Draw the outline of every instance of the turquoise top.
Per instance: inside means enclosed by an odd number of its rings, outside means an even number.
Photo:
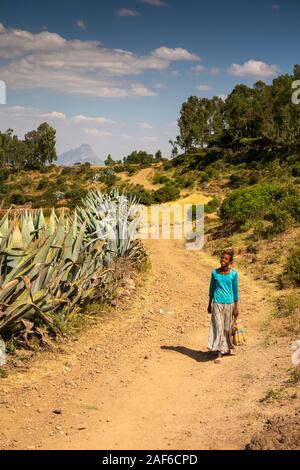
[[[236,270],[232,269],[228,274],[222,274],[216,269],[212,271],[210,286],[209,291],[209,297],[213,299],[215,303],[230,304],[239,299],[238,292],[238,274]]]

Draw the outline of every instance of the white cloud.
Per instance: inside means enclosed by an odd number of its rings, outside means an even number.
[[[204,72],[206,69],[206,67],[202,65],[199,65],[192,67],[192,71],[199,73]]]
[[[219,75],[220,73],[220,69],[217,67],[211,67],[209,70],[209,74],[213,76]]]
[[[57,34],[44,31],[36,34],[26,31],[7,28],[0,24],[0,59],[6,59],[6,63],[0,67],[0,75],[10,88],[21,89],[47,89],[65,93],[89,96],[121,98],[131,96],[156,96],[155,92],[139,82],[132,82],[123,78],[127,76],[140,75],[148,71],[159,71],[168,69],[172,61],[189,61],[199,60],[198,56],[182,48],[173,48],[161,47],[146,55],[138,55],[132,52],[119,49],[102,48],[100,41],[75,40],[67,40]]]
[[[84,30],[86,29],[86,26],[83,20],[81,19],[77,21],[76,24],[77,25],[79,29]]]
[[[117,15],[123,17],[135,17],[140,16],[140,13],[134,10],[129,9],[125,8],[121,8],[117,11]]]
[[[199,65],[192,67],[191,70],[197,73],[207,72],[210,75],[215,76],[219,74],[220,73],[220,69],[216,67],[214,67],[208,68],[203,65]]]
[[[9,115],[9,118],[26,118],[28,117],[38,119],[60,120],[60,121],[68,119],[64,113],[56,111],[48,112],[42,112],[38,109],[29,107],[19,106],[13,106],[11,107],[1,107],[1,114]]]
[[[150,129],[152,128],[151,124],[150,124],[146,122],[137,122],[136,124],[138,128],[143,129]]]
[[[162,89],[161,90],[166,88],[166,86],[161,83],[157,83],[153,85],[154,87],[154,88],[158,89]]]
[[[49,113],[44,113],[40,114],[40,116],[46,118],[51,119],[66,120],[66,115],[63,113],[54,111]]]
[[[90,123],[92,124],[103,125],[108,124],[113,125],[117,122],[109,118],[101,117],[92,117],[83,115],[67,116],[64,113],[56,111],[47,112],[43,112],[40,110],[35,108],[20,106],[14,106],[12,107],[6,107],[0,108],[2,114],[9,115],[9,119],[19,118],[28,119],[41,119],[61,121],[68,121],[69,123],[81,125]],[[86,129],[91,129],[87,127]]]
[[[168,4],[162,0],[136,0],[140,3],[143,3],[158,7],[166,6]]]
[[[243,77],[259,78],[264,79],[273,77],[278,74],[280,70],[278,66],[265,63],[265,62],[253,60],[249,60],[243,64],[232,64],[229,69],[229,73],[234,76]]]
[[[107,131],[99,131],[98,129],[92,128],[82,128],[82,130],[85,134],[97,137],[109,137],[113,135],[111,132]]]
[[[212,87],[209,85],[204,84],[200,84],[196,86],[196,89],[199,91],[206,92],[212,90]]]
[[[131,85],[131,92],[132,96],[155,96],[158,94],[146,88],[143,84],[139,83],[135,83]]]
[[[122,139],[129,141],[131,140],[135,142],[133,143],[149,143],[149,144],[153,143],[157,143],[159,139],[158,138],[157,136],[133,136],[126,134],[121,134],[119,137]]]
[[[163,60],[172,61],[197,61],[201,59],[198,55],[190,53],[190,52],[183,48],[175,48],[161,47],[159,48],[158,48],[152,52],[152,56],[156,57]]]
[[[140,141],[143,142],[150,143],[154,143],[158,142],[158,137],[156,136],[144,136],[140,138]]]
[[[103,124],[114,124],[117,123],[113,120],[108,118],[102,117],[93,117],[82,115],[77,115],[72,118],[75,122],[80,123],[89,122],[102,125]]]

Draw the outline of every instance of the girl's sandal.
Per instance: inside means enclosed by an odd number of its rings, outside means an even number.
[[[221,364],[222,362],[221,358],[216,358],[214,361],[215,364]]]

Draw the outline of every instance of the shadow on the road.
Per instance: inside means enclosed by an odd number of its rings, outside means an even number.
[[[164,350],[174,351],[185,355],[193,359],[198,362],[209,362],[214,360],[216,356],[215,354],[210,352],[204,351],[195,350],[182,346],[161,346],[161,349]]]

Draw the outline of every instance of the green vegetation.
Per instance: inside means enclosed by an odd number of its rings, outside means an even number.
[[[271,403],[275,401],[278,401],[282,399],[284,394],[283,395],[283,390],[277,389],[278,390],[273,389],[269,389],[266,393],[259,401],[264,404],[267,403]]]
[[[114,263],[120,259],[126,260],[136,267],[144,263],[147,255],[140,241],[135,239],[139,221],[134,199],[126,197],[116,191],[106,194],[96,191],[91,191],[75,211],[66,215],[62,209],[58,218],[53,208],[47,224],[42,210],[34,212],[26,211],[20,215],[11,217],[8,211],[0,221],[1,244],[0,263],[1,291],[0,296],[0,333],[5,339],[15,333],[19,334],[25,329],[42,338],[44,329],[55,337],[63,332],[63,326],[69,319],[83,312],[82,308],[92,302],[106,303],[110,301],[117,286],[113,268]],[[127,214],[126,221],[117,214]],[[113,217],[106,217],[109,212]]]
[[[215,197],[205,205],[204,210],[207,213],[213,213],[217,211],[220,206],[221,202],[222,201],[218,198]]]
[[[0,132],[0,166],[10,166],[14,168],[22,168],[37,169],[56,160],[56,152],[55,148],[56,142],[56,131],[44,121],[37,129],[27,133],[24,140],[19,140],[17,136],[13,134],[13,129],[8,129],[5,133]]]
[[[293,251],[288,258],[285,267],[284,271],[281,278],[281,283],[282,281],[283,286],[287,286],[291,285],[296,287],[300,287],[300,247],[299,247]]]
[[[300,383],[300,370],[299,368],[295,368],[290,371],[290,376],[288,380],[288,384],[292,385],[296,385]]]
[[[149,154],[145,151],[134,151],[123,159],[124,163],[138,164],[142,167],[146,167],[152,164],[153,163],[161,161],[162,159],[161,151],[160,150],[156,152],[155,157],[151,154]]]
[[[232,224],[235,229],[248,229],[258,221],[262,221],[266,222],[266,228],[262,231],[262,235],[268,236],[284,232],[296,222],[300,222],[300,191],[296,187],[289,185],[278,185],[267,183],[263,184],[257,184],[246,188],[234,190],[227,195],[220,208],[220,214],[222,221],[226,224]]]
[[[153,184],[164,184],[169,182],[171,180],[168,177],[162,174],[156,174],[153,179]]]
[[[244,144],[264,141],[264,147],[267,143],[281,145],[298,145],[300,138],[300,111],[299,106],[295,106],[291,101],[292,83],[300,78],[300,65],[296,65],[292,75],[283,75],[274,79],[270,86],[261,81],[256,82],[252,88],[243,84],[237,85],[224,101],[216,96],[210,99],[191,96],[182,106],[178,123],[180,133],[175,143],[187,152],[193,148],[203,148],[207,145],[211,146],[216,145],[222,148],[237,148],[240,144]]]
[[[155,191],[151,191],[147,190],[141,185],[132,185],[124,186],[123,190],[126,194],[135,196],[140,204],[148,205],[155,204],[160,204],[176,200],[180,197],[180,190],[175,186],[169,183],[168,183],[159,189]]]
[[[293,315],[300,306],[300,296],[295,293],[291,293],[284,297],[280,297],[276,302],[276,307],[275,316],[279,318],[284,318]]]

